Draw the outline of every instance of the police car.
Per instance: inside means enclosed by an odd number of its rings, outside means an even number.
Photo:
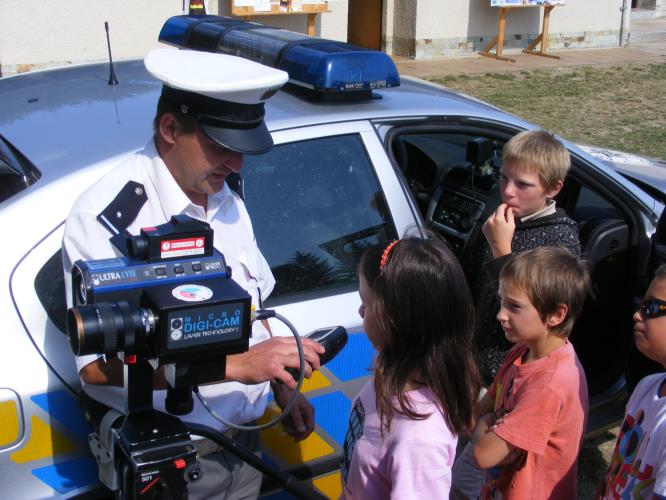
[[[266,120],[276,145],[268,154],[246,157],[243,170],[246,202],[260,246],[278,282],[266,306],[289,318],[302,334],[328,325],[344,325],[350,333],[346,348],[302,387],[316,410],[316,430],[306,441],[296,444],[276,427],[262,432],[264,458],[277,467],[291,471],[331,498],[339,493],[338,461],[352,399],[369,375],[374,350],[361,330],[356,263],[366,245],[392,240],[414,226],[431,228],[448,240],[462,262],[482,239],[480,225],[499,202],[498,172],[503,144],[516,133],[535,126],[482,102],[419,80],[399,77],[390,59],[383,54],[227,18],[181,16],[168,20],[160,36],[165,43],[191,49],[225,52],[246,57],[289,71],[291,83],[268,101]],[[0,278],[4,286],[0,309],[3,324],[0,354],[0,478],[5,498],[97,496],[100,492],[96,465],[87,447],[89,428],[77,403],[79,380],[64,330],[65,307],[60,248],[64,223],[75,197],[112,167],[146,143],[162,83],[148,75],[142,61],[122,61],[113,68],[119,84],[111,86],[109,64],[96,64],[35,72],[0,80],[0,225],[3,233]],[[591,397],[589,436],[616,424],[621,417],[629,386],[652,367],[633,348],[631,316],[655,262],[660,261],[659,220],[666,198],[666,175],[663,162],[565,143],[572,155],[572,168],[557,202],[579,225],[584,255],[592,264],[595,287],[572,339],[587,374]]]

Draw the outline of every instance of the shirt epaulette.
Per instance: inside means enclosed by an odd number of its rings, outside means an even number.
[[[148,199],[143,185],[134,181],[129,181],[107,207],[97,216],[97,220],[108,230],[114,235],[124,232],[137,217],[141,209]]]

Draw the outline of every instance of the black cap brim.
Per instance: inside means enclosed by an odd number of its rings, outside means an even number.
[[[273,140],[263,119],[258,126],[250,128],[227,128],[217,127],[205,124],[200,124],[203,131],[213,140],[220,145],[228,149],[245,154],[260,154],[269,151],[274,145]]]

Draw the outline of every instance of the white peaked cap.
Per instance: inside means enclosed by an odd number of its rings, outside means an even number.
[[[149,73],[169,87],[200,94],[215,99],[244,104],[254,104],[264,101],[269,97],[288,81],[288,74],[283,71],[235,56],[201,51],[160,48],[151,51],[144,59],[144,63]]]
[[[288,81],[288,73],[248,60],[230,55],[198,51],[161,48],[152,50],[145,58],[144,63],[149,73],[163,83],[162,97],[181,107],[181,112],[195,117],[206,134],[222,146],[239,152],[253,154],[268,151],[274,144],[264,122],[264,102],[273,95]]]

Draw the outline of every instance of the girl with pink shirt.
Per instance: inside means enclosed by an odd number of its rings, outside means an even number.
[[[359,267],[361,305],[359,311],[367,335],[377,351],[373,377],[361,390],[353,404],[344,445],[341,472],[343,485],[342,498],[448,498],[458,434],[471,429],[473,408],[479,392],[479,376],[472,354],[473,306],[464,274],[455,257],[441,240],[408,237],[392,242],[386,247],[372,247],[363,255]]]

